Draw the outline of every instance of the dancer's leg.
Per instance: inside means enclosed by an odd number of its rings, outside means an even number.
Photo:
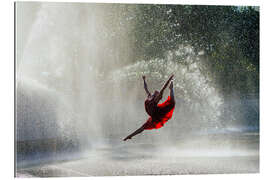
[[[172,101],[175,103],[174,93],[173,86],[173,81],[172,81],[169,87],[170,91],[170,96]]]
[[[134,136],[144,131],[144,125],[142,126],[134,132],[128,136],[124,139],[122,140],[127,141],[125,140],[130,139]]]
[[[169,83],[173,78],[174,75],[171,75],[170,77],[164,85],[160,91],[161,97],[163,94],[164,89],[165,90]]]
[[[160,105],[158,108],[158,114],[162,117],[166,115],[168,113],[174,108],[175,104],[175,100],[173,86],[173,82],[171,82],[169,87],[170,91],[170,99],[168,99],[164,102],[161,104]]]

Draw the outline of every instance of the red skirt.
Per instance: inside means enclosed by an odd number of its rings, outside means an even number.
[[[170,96],[168,96],[167,100],[164,102],[160,104],[158,104],[157,110],[155,114],[155,116],[150,116],[145,124],[143,125],[145,130],[158,129],[162,127],[170,118],[171,120],[174,110],[175,106],[175,102],[171,100]]]

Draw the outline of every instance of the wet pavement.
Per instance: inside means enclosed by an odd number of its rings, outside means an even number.
[[[18,167],[16,177],[30,177],[34,176],[41,177],[51,177],[106,176],[141,175],[170,175],[193,174],[213,174],[236,173],[259,173],[259,135],[250,134],[250,135],[230,137],[230,141],[224,141],[224,138],[210,138],[212,143],[208,143],[204,140],[200,139],[187,143],[176,143],[166,146],[157,144],[141,143],[135,143],[135,141],[127,143],[113,143],[113,146],[106,145],[97,147],[97,148],[82,152],[78,154],[73,154],[64,161],[56,160],[50,162],[28,165]]]

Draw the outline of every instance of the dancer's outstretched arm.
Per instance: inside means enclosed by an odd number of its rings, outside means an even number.
[[[171,75],[167,82],[166,82],[160,91],[161,96],[162,96],[164,91],[172,79],[173,79],[174,75]]]
[[[145,79],[145,76],[142,76],[144,83],[144,88],[148,96],[151,96],[151,94],[148,89]]]
[[[129,135],[124,139],[122,140],[125,141],[128,139],[131,139],[132,137],[144,131],[144,125],[142,126],[131,134]]]

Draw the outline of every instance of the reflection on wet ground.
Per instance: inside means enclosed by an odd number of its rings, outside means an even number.
[[[27,177],[31,176],[46,177],[89,176],[104,176],[127,175],[170,175],[185,174],[240,173],[259,173],[259,135],[255,133],[249,134],[221,136],[202,137],[184,142],[182,140],[173,144],[161,144],[139,143],[135,141],[130,141],[129,143],[113,142],[100,145],[93,149],[86,150],[80,153],[67,153],[64,161],[59,157],[54,161],[43,163],[41,159],[39,164],[18,167],[17,172],[17,177]]]

